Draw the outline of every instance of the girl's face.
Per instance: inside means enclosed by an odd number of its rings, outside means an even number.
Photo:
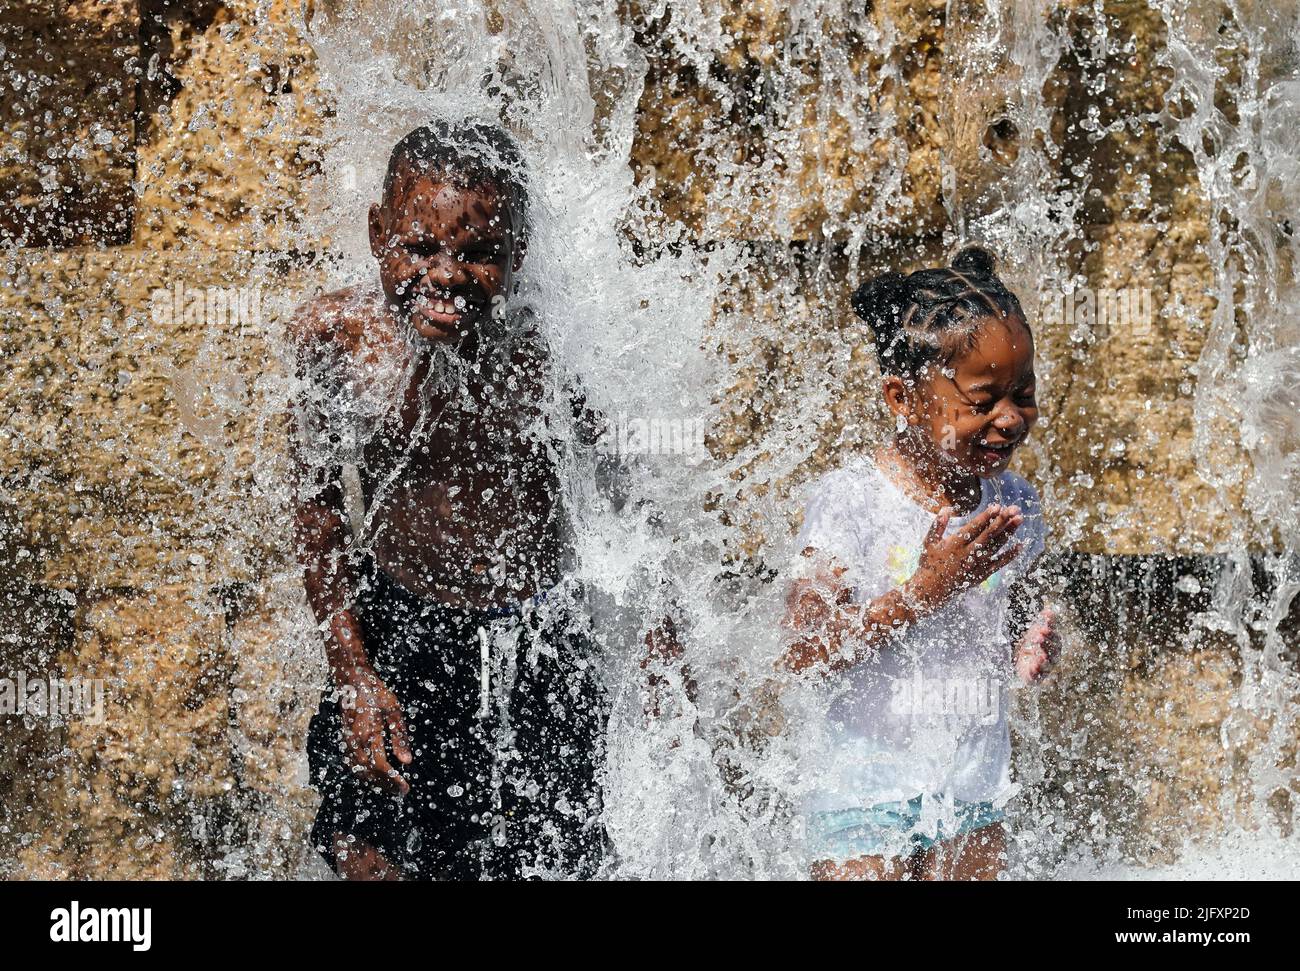
[[[1033,342],[1027,326],[1021,317],[989,317],[977,328],[974,346],[943,366],[937,364],[927,367],[911,388],[901,377],[890,376],[885,379],[885,398],[892,411],[906,420],[908,438],[942,465],[956,466],[962,471],[987,478],[1006,470],[1016,449],[1025,441],[1038,416],[1033,361]]]

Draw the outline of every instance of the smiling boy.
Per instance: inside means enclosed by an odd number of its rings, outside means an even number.
[[[419,127],[395,145],[381,198],[369,211],[369,235],[380,284],[330,293],[303,307],[290,331],[298,367],[295,528],[308,599],[325,636],[332,686],[312,723],[308,747],[312,782],[322,795],[313,841],[342,876],[352,879],[520,877],[532,868],[588,876],[598,866],[602,842],[596,782],[606,709],[578,592],[563,580],[565,551],[553,448],[541,407],[548,358],[526,314],[504,312],[527,246],[527,187],[520,150],[503,130],[477,121]],[[343,465],[356,465],[365,511],[354,538],[346,508]]]

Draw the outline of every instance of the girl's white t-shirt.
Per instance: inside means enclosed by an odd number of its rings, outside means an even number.
[[[1024,542],[1024,548],[1007,566],[895,636],[878,643],[877,655],[827,680],[826,734],[830,743],[811,764],[813,787],[804,811],[823,812],[908,800],[920,795],[1000,803],[1010,794],[1010,742],[1007,715],[1008,686],[1013,672],[1007,625],[1009,585],[1026,573],[1045,546],[1040,498],[1030,483],[1010,472],[982,480],[980,505],[968,515],[950,520],[949,533],[992,504],[1018,505],[1024,517],[1011,542]],[[912,501],[866,458],[824,476],[813,488],[796,545],[796,573],[805,575],[831,558],[847,570],[843,580],[851,586],[855,602],[864,604],[905,583],[914,574],[934,514]],[[812,559],[801,555],[808,546],[818,551]]]

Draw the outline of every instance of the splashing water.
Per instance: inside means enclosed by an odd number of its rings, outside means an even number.
[[[798,511],[796,483],[872,437],[876,406],[842,308],[850,284],[925,225],[994,246],[1021,293],[1088,285],[1080,264],[1092,176],[1078,148],[1141,129],[1189,152],[1207,211],[1203,249],[1216,297],[1196,366],[1193,460],[1215,492],[1226,557],[1198,561],[1204,582],[1174,568],[1169,585],[1096,561],[1091,577],[1123,637],[1176,589],[1201,595],[1189,627],[1174,636],[1173,665],[1212,632],[1228,636],[1238,668],[1225,673],[1221,821],[1207,832],[1245,825],[1253,845],[1291,839],[1298,682],[1285,624],[1297,591],[1297,295],[1291,275],[1297,180],[1295,18],[1262,4],[1157,4],[1167,86],[1156,110],[1106,118],[1072,104],[1059,79],[1068,65],[1097,103],[1106,90],[1105,62],[1134,52],[1100,3],[1068,11],[1040,0],[991,5],[948,3],[938,113],[939,208],[927,211],[910,184],[906,86],[916,68],[901,48],[921,27],[847,3],[805,1],[763,24],[740,24],[727,4],[661,3],[625,10],[609,2],[322,3],[308,26],[334,113],[321,145],[322,188],[309,232],[330,240],[338,280],[364,280],[374,272],[357,215],[376,194],[389,148],[407,130],[434,117],[499,119],[518,135],[527,153],[536,215],[520,299],[537,311],[561,386],[579,378],[592,408],[612,422],[642,419],[700,421],[708,430],[708,456],[622,456],[629,496],[617,511],[591,489],[597,469],[571,457],[563,473],[581,577],[607,598],[605,676],[619,691],[611,729],[605,820],[615,851],[609,872],[618,876],[794,876],[804,871],[793,808],[806,785],[793,754],[808,700],[772,677],[783,600],[779,573]],[[1013,814],[1012,874],[1129,873],[1135,819],[1108,815],[1093,795],[1074,805],[1061,794],[1097,787],[1079,765],[1113,713],[1060,691],[1019,711],[1017,772],[1027,795]],[[646,718],[641,636],[668,614],[683,632],[686,665],[662,667],[658,718]],[[690,170],[644,165],[647,119],[690,131]],[[1079,360],[1050,328],[1039,354],[1045,384],[1065,384]],[[1033,447],[1045,501],[1066,501],[1062,468],[1043,441]],[[1244,494],[1220,452],[1233,426],[1250,456]],[[664,77],[690,78],[698,118]],[[1060,541],[1082,539],[1082,520],[1061,517]],[[1181,873],[1198,873],[1198,850],[1187,850]],[[1071,706],[1070,718],[1046,716],[1051,703]],[[1151,780],[1130,778],[1128,804]],[[1204,835],[1189,827],[1175,844]]]
[[[315,55],[323,130],[305,137],[310,210],[287,221],[292,256],[253,254],[253,277],[269,296],[294,285],[293,301],[377,280],[366,220],[395,142],[419,124],[472,118],[504,126],[521,144],[528,176],[532,234],[506,314],[484,325],[504,347],[532,320],[548,356],[540,427],[553,440],[576,577],[592,594],[602,676],[613,692],[602,815],[612,849],[600,875],[618,878],[801,878],[808,874],[799,804],[815,786],[825,698],[776,670],[793,545],[807,485],[887,433],[870,339],[847,305],[854,286],[875,272],[937,264],[961,241],[986,243],[1033,324],[1044,419],[1017,461],[1042,493],[1051,528],[1043,575],[1066,616],[1065,661],[1044,686],[1014,695],[1010,877],[1274,876],[1295,872],[1300,728],[1300,299],[1294,218],[1300,199],[1300,15],[1289,5],[1240,0],[955,0],[908,3],[844,0],[309,0],[298,25]],[[252,663],[231,675],[232,704],[274,724],[233,730],[232,752],[246,758],[283,726],[262,711],[325,681],[318,629],[306,607],[299,565],[264,548],[291,502],[287,461],[274,442],[287,400],[312,396],[317,423],[302,426],[309,464],[345,467],[354,540],[373,538],[360,492],[367,446],[414,373],[417,337],[401,332],[403,354],[361,370],[365,381],[295,373],[286,308],[267,308],[283,369],[232,370],[228,341],[256,330],[210,322],[193,359],[168,372],[180,426],[148,471],[183,489],[186,434],[217,459],[198,498],[207,532],[229,540],[229,575],[193,580],[193,594],[248,584],[284,625],[269,649],[231,612],[223,642],[236,659],[271,650],[275,686]],[[187,802],[194,846],[219,846],[218,873],[292,872],[277,852],[302,828],[301,807],[262,793],[206,804],[179,772],[159,805]],[[421,410],[465,383],[470,365],[440,348],[417,401]],[[646,640],[671,621],[682,657],[648,658]],[[604,433],[592,448],[572,403],[575,388]],[[237,415],[250,430],[248,442],[226,441]],[[250,522],[267,522],[269,534],[244,541]],[[305,848],[304,875],[323,868]]]

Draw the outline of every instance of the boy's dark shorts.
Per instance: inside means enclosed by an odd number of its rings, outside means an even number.
[[[333,835],[343,833],[373,846],[407,878],[469,880],[552,876],[589,877],[599,868],[603,847],[598,777],[603,761],[607,706],[591,645],[589,624],[574,592],[558,588],[516,614],[490,613],[448,607],[411,594],[368,561],[355,606],[367,654],[382,680],[401,702],[414,759],[408,767],[391,760],[412,788],[401,798],[356,776],[344,754],[338,698],[328,691],[311,723],[308,744],[311,781],[323,796],[311,834],[314,846],[337,868]]]

